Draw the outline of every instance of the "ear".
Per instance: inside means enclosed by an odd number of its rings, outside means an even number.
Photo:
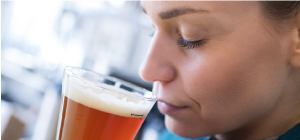
[[[297,36],[295,36],[295,41],[296,41],[294,45],[292,47],[292,56],[290,60],[290,64],[294,67],[300,69],[300,14],[297,14],[295,18],[296,18],[295,23],[295,25],[297,29]]]

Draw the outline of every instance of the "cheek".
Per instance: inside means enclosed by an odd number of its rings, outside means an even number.
[[[211,59],[201,63],[198,63],[197,68],[192,70],[192,72],[188,72],[190,75],[191,79],[186,79],[187,83],[186,87],[190,96],[203,105],[210,104],[216,105],[218,103],[224,105],[228,101],[233,101],[237,94],[242,93],[245,87],[252,77],[248,75],[245,71],[247,71],[248,67],[238,63],[230,62],[226,62],[226,60]]]
[[[278,62],[274,63],[274,57],[279,54],[275,52],[267,55],[269,48],[264,48],[265,44],[259,45],[255,48],[248,44],[248,46],[244,45],[247,48],[253,47],[251,50],[234,48],[231,50],[223,50],[218,52],[214,52],[214,54],[201,55],[194,61],[187,62],[185,66],[186,73],[183,79],[184,87],[188,95],[201,106],[198,111],[204,120],[214,123],[240,123],[249,117],[244,116],[254,116],[255,114],[259,115],[270,108],[278,96],[272,94],[277,91],[281,81],[280,77],[282,68],[278,64]],[[242,45],[235,45],[238,46],[242,46]]]

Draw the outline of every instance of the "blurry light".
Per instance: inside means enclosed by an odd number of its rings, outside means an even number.
[[[74,14],[70,13],[65,13],[63,16],[61,23],[61,27],[62,33],[67,33],[67,32],[72,30],[75,24],[76,18]]]
[[[34,27],[36,29],[38,28],[35,26],[39,26],[38,29],[41,32],[46,29],[50,30],[49,29],[55,20],[54,20],[60,11],[62,2],[58,1],[15,1],[14,4],[14,9],[12,19],[12,30],[13,36],[18,36],[23,37],[28,31],[32,31],[29,29]],[[43,34],[38,34],[41,35]]]
[[[64,51],[61,44],[56,40],[54,38],[53,40],[49,39],[50,40],[44,41],[41,45],[41,50],[40,55],[43,59],[45,61],[45,65],[46,69],[50,70],[54,70],[60,63],[63,57]]]
[[[12,29],[15,34],[18,35],[22,34],[26,29],[27,26],[28,28],[30,21],[39,13],[35,12],[36,10],[36,6],[32,6],[34,5],[28,1],[15,1],[14,4],[14,9],[12,19]]]
[[[13,63],[17,64],[26,68],[32,68],[36,65],[35,64],[34,56],[29,54],[24,53],[17,49],[10,47],[7,48],[2,50],[3,58],[3,59],[12,63]]]
[[[110,0],[108,1],[113,7],[117,8],[121,8],[120,7],[124,6],[124,5],[126,1],[124,0]]]
[[[53,134],[56,129],[52,129],[56,127],[56,126],[58,115],[58,111],[57,110],[59,106],[60,99],[59,95],[55,89],[51,88],[47,89],[43,98],[42,103],[40,107],[40,111],[36,121],[36,125],[34,129],[34,133],[32,139],[33,140],[47,140],[54,139],[55,135],[53,135]]]
[[[3,56],[4,60],[10,61],[10,62],[14,63],[18,63],[19,57],[17,56],[20,56],[21,52],[17,49],[10,47],[7,48],[3,50],[2,51]]]
[[[147,128],[143,131],[145,131],[142,137],[142,140],[153,140],[158,139],[158,135],[159,135],[157,131],[153,128]]]
[[[99,10],[104,8],[103,1],[95,0],[87,0],[83,1],[77,1],[77,5],[80,10],[84,11],[88,11]]]
[[[82,44],[78,41],[72,40],[70,40],[66,47],[65,53],[63,55],[63,64],[61,64],[65,67],[66,66],[74,66],[81,67],[83,63],[84,55],[85,57],[85,52],[84,48],[79,44]]]

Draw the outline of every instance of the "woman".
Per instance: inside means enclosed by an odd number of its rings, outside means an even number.
[[[150,82],[154,82],[154,92],[158,98],[158,108],[165,116],[165,123],[168,130],[172,133],[185,138],[199,138],[211,135],[210,139],[227,140],[258,140],[271,138],[281,140],[285,137],[291,136],[288,140],[300,139],[300,56],[300,16],[298,2],[217,2],[203,1],[181,2],[143,1],[142,6],[145,13],[151,18],[155,31],[149,52],[140,69],[140,74],[143,79]],[[169,138],[172,138],[171,134],[167,134]]]

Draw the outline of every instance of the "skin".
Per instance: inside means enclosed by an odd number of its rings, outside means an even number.
[[[154,92],[158,99],[158,107],[165,116],[166,127],[173,133],[182,137],[195,138],[212,135],[219,139],[230,140],[256,140],[282,135],[300,121],[300,85],[300,59],[299,26],[298,15],[290,22],[275,27],[272,22],[263,18],[258,2],[211,2],[207,1],[187,2],[142,1],[142,6],[147,15],[151,18],[155,32],[147,55],[140,69],[140,74],[143,79],[150,82],[154,82]],[[191,49],[181,47],[177,42],[181,35],[186,40],[190,41],[205,40],[202,46]],[[195,9],[189,12],[183,11],[177,16],[163,15],[173,9]],[[169,111],[164,108],[166,104],[178,108],[173,111]]]

